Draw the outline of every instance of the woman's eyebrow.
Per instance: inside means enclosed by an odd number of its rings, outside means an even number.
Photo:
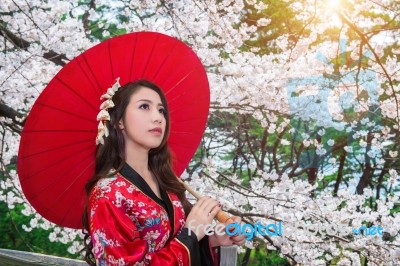
[[[142,101],[150,103],[154,103],[150,100],[148,99],[141,99],[136,102],[138,102]],[[161,103],[158,103],[157,106],[165,106]]]

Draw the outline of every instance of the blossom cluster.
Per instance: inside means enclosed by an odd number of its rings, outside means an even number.
[[[394,203],[399,201],[399,196],[390,197],[386,200],[378,200],[376,211],[365,205],[365,200],[372,195],[372,190],[366,189],[364,195],[356,195],[349,189],[342,189],[337,196],[333,197],[331,191],[325,190],[316,195],[311,193],[317,188],[304,181],[290,179],[285,173],[281,176],[275,173],[266,173],[259,170],[259,176],[250,181],[250,187],[244,187],[240,185],[240,180],[235,176],[229,177],[228,185],[221,186],[226,176],[221,177],[218,173],[217,167],[210,160],[206,160],[203,170],[209,178],[195,174],[190,177],[190,184],[203,194],[214,196],[220,200],[224,209],[241,216],[246,223],[254,224],[258,223],[267,224],[282,223],[283,231],[281,236],[277,237],[260,236],[246,243],[247,248],[259,245],[259,241],[265,242],[270,250],[279,250],[281,254],[287,255],[296,263],[307,265],[326,265],[326,262],[336,258],[340,258],[342,265],[360,265],[360,256],[364,257],[374,265],[397,265],[400,261],[399,237],[400,227],[400,214],[389,215]],[[361,228],[365,223],[383,228],[383,236],[366,237],[362,234],[356,236],[353,232],[354,228]],[[234,190],[226,189],[233,186]]]
[[[242,215],[249,223],[261,220],[266,223],[277,221],[313,226],[319,223],[341,227],[349,232],[362,224],[379,225],[386,230],[384,237],[340,236],[323,233],[311,235],[291,231],[279,238],[261,238],[268,248],[277,250],[292,262],[308,265],[324,265],[333,260],[339,265],[360,265],[363,258],[376,265],[399,265],[399,216],[393,211],[398,203],[398,144],[400,125],[399,91],[400,73],[398,38],[398,29],[391,26],[399,11],[395,1],[336,1],[288,0],[271,2],[251,0],[194,1],[190,0],[153,1],[149,0],[44,1],[36,0],[26,1],[0,0],[2,37],[0,44],[0,105],[8,107],[19,113],[21,117],[0,116],[0,152],[1,172],[4,177],[0,182],[0,201],[6,202],[10,209],[21,203],[24,207],[23,214],[33,218],[23,229],[41,228],[50,231],[50,240],[71,244],[70,253],[76,253],[82,246],[80,231],[59,228],[40,217],[24,198],[16,171],[8,166],[15,164],[23,121],[39,94],[64,64],[85,50],[101,41],[122,33],[138,31],[157,31],[179,38],[191,46],[199,56],[206,67],[211,89],[211,116],[220,112],[228,113],[238,120],[242,117],[250,117],[241,127],[225,128],[224,123],[208,125],[203,141],[208,144],[206,158],[200,159],[204,165],[203,175],[189,174],[191,184],[201,192],[220,198],[226,209]],[[233,169],[238,165],[247,172],[248,185],[241,184],[245,178]],[[332,175],[343,173],[340,180],[332,181]],[[361,179],[370,176],[367,185],[362,185]],[[366,200],[373,200],[375,208],[365,204]],[[275,16],[280,14],[285,17],[285,24]],[[247,247],[251,248],[259,242],[247,242]],[[221,176],[220,169],[230,170]],[[227,160],[234,153],[235,160]],[[256,128],[246,127],[251,122]],[[307,172],[309,179],[303,178]]]

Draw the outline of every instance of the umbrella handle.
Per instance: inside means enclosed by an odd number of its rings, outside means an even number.
[[[215,218],[221,223],[234,223],[233,219],[225,212],[221,210],[216,214]],[[183,184],[186,190],[191,194],[198,200],[201,198],[201,195],[199,194],[194,190],[185,182],[179,178],[178,177],[178,181]]]

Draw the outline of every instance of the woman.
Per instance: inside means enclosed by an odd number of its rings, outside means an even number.
[[[217,235],[205,236],[204,230],[195,230],[197,226],[209,224],[221,208],[219,202],[209,197],[203,197],[192,207],[185,197],[185,189],[174,174],[171,166],[169,149],[167,143],[170,127],[168,107],[165,97],[160,89],[152,83],[144,80],[140,80],[120,87],[118,82],[113,86],[114,90],[103,96],[106,100],[98,117],[100,121],[94,174],[87,184],[86,189],[89,196],[87,211],[84,215],[84,226],[87,231],[85,239],[91,241],[86,246],[86,261],[92,265],[215,265],[219,259],[214,248],[222,245],[243,244],[245,240],[245,235],[237,236]],[[234,221],[240,222],[240,217],[234,217]]]

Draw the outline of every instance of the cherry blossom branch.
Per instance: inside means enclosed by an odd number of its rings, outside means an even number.
[[[400,111],[399,104],[394,87],[393,81],[392,80],[386,69],[375,50],[370,43],[363,32],[342,13],[338,11],[337,12],[338,16],[353,30],[357,33],[363,42],[366,44],[373,54],[376,61],[383,71],[389,83],[394,98],[395,98],[397,117],[397,124],[400,128]]]
[[[23,127],[25,122],[25,119],[24,119],[22,114],[16,111],[12,108],[7,105],[0,99],[0,117],[5,117],[10,119],[13,121],[14,125],[9,125],[11,124],[7,125],[10,126],[14,132],[19,133],[21,133],[21,127]]]
[[[46,35],[45,31],[42,30],[40,26],[36,23],[33,17],[34,16],[30,16],[25,12],[24,11],[14,0],[12,0],[12,1],[17,8],[18,6],[19,11],[25,15],[32,23],[37,29],[39,29],[46,37]],[[29,13],[31,13],[31,8],[28,2],[26,0],[25,2],[26,4],[29,8]]]
[[[24,39],[17,36],[5,27],[6,23],[4,21],[0,20],[0,36],[2,36],[8,40],[10,42],[16,47],[20,49],[26,50],[30,45],[30,43]],[[60,66],[64,66],[68,60],[68,58],[63,54],[59,54],[55,52],[52,50],[48,50],[47,52],[43,53],[43,58],[44,58]]]
[[[90,0],[89,4],[89,10],[86,10],[82,17],[83,29],[84,27],[86,37],[90,39],[91,38],[90,34],[89,25],[89,13],[90,9],[91,9],[95,10],[96,8],[95,0]]]

